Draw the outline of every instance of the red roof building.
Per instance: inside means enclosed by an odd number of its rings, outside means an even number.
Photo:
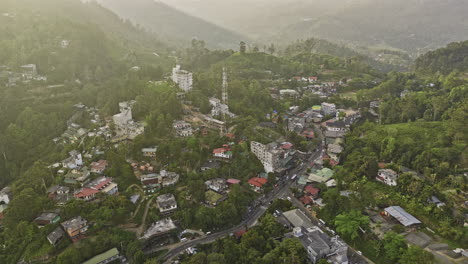
[[[285,150],[289,150],[293,148],[293,144],[288,142],[285,142],[281,144],[281,148]]]
[[[309,82],[316,82],[318,79],[318,77],[314,76],[312,77],[308,77]]]
[[[83,188],[74,193],[74,197],[77,199],[82,199],[80,200],[88,201],[94,199],[96,194],[100,192],[99,191],[94,189],[88,188]]]
[[[311,197],[317,198],[319,194],[320,190],[321,189],[315,188],[315,187],[311,185],[307,185],[304,189],[304,192],[308,195],[313,196]]]
[[[309,196],[305,196],[307,195],[303,196],[300,198],[299,199],[302,203],[306,205],[313,204],[313,199]]]
[[[240,239],[247,231],[244,229],[239,231],[238,231],[234,233],[234,236],[237,238],[235,239]]]
[[[100,160],[97,162],[92,162],[91,165],[91,172],[96,173],[103,173],[106,168],[107,168],[108,164],[109,163],[105,160]]]
[[[313,130],[314,129],[308,129],[304,131],[303,131],[301,135],[307,139],[310,140],[314,138],[315,138],[315,134]]]
[[[231,185],[235,184],[239,184],[240,182],[240,180],[234,179],[229,179],[225,182],[227,182],[227,184]]]
[[[259,191],[262,190],[263,186],[269,181],[265,178],[253,177],[248,182],[249,185],[254,188],[255,191]]]

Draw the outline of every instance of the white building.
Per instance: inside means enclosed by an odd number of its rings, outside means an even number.
[[[165,194],[157,197],[157,204],[159,209],[161,213],[164,213],[177,209],[177,203],[175,198],[173,194]]]
[[[321,104],[322,112],[325,115],[334,115],[336,112],[336,105],[334,104],[324,102]]]
[[[11,200],[11,196],[12,192],[11,193],[11,188],[7,186],[8,187],[4,187],[0,192],[0,202],[3,202],[5,204],[9,204]]]
[[[113,120],[116,128],[116,133],[118,137],[126,137],[129,139],[133,139],[137,136],[144,133],[144,127],[140,122],[135,122],[132,118],[132,106],[137,102],[133,100],[126,102],[120,102],[119,105],[120,113],[113,116]]]
[[[390,169],[379,169],[378,174],[376,178],[377,180],[382,182],[390,186],[396,186],[397,184],[398,174],[394,171]]]
[[[265,145],[258,142],[252,141],[251,144],[251,150],[254,155],[261,161],[264,167],[265,172],[269,173],[275,171],[281,167],[281,158],[283,151],[277,148],[276,144],[272,143]]]
[[[215,117],[220,115],[225,114],[232,118],[236,117],[237,116],[233,113],[229,111],[229,106],[225,104],[221,103],[222,102],[218,99],[213,97],[209,99],[210,104],[212,105],[211,116]]]
[[[173,126],[176,132],[176,136],[181,137],[189,137],[193,135],[193,130],[191,124],[185,121],[174,121]]]
[[[62,166],[71,169],[76,169],[82,166],[83,164],[82,154],[75,150],[69,152],[70,157],[62,161]]]
[[[181,65],[176,65],[176,66],[172,71],[172,79],[174,83],[178,84],[179,87],[186,92],[192,90],[193,81],[193,77],[192,73],[188,72],[189,71],[181,70]]]
[[[296,90],[288,89],[284,89],[279,91],[280,92],[280,96],[283,98],[287,96],[294,97],[298,96],[299,94]]]

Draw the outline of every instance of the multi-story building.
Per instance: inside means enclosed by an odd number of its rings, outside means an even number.
[[[175,121],[173,124],[173,126],[176,132],[176,136],[181,137],[189,137],[193,135],[193,130],[191,124],[185,121]]]
[[[334,115],[336,112],[336,105],[334,104],[324,102],[321,104],[322,112],[325,115]]]
[[[251,150],[254,155],[261,161],[264,167],[265,172],[270,173],[275,171],[280,168],[281,164],[281,159],[283,152],[275,143],[271,143],[266,145],[258,142],[252,141],[251,144]]]
[[[63,228],[72,240],[74,240],[78,238],[82,235],[87,232],[88,227],[87,222],[88,221],[80,216],[77,216],[77,217],[70,219],[66,221],[61,224]]]
[[[193,77],[192,73],[188,72],[189,71],[181,70],[181,65],[176,65],[176,66],[172,71],[172,79],[174,83],[178,84],[179,88],[187,92],[188,91],[192,90],[193,81]]]
[[[132,118],[132,106],[137,102],[133,100],[133,101],[124,102],[120,102],[119,105],[120,113],[113,116],[113,120],[116,128],[116,133],[118,137],[126,137],[132,140],[137,136],[144,133],[144,127],[140,122],[135,122]]]

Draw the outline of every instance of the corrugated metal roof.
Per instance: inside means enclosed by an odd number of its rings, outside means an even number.
[[[409,226],[415,224],[421,224],[421,222],[413,216],[405,211],[404,209],[399,206],[391,206],[386,208],[385,207],[385,211],[393,217],[397,219],[399,222],[405,226]]]

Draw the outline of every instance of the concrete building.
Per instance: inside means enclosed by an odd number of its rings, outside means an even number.
[[[193,81],[193,77],[192,73],[188,72],[189,71],[181,70],[181,65],[176,65],[176,66],[172,71],[172,81],[177,84],[178,84],[179,88],[185,91],[186,92],[192,90]]]
[[[82,235],[86,233],[88,228],[87,222],[88,221],[81,217],[82,216],[78,216],[76,217],[66,221],[61,224],[63,228],[67,233],[72,240],[78,238]]]
[[[301,133],[304,129],[306,126],[306,118],[302,117],[292,117],[287,119],[287,125],[288,131],[294,131],[297,133]]]
[[[205,182],[205,186],[209,189],[214,191],[218,193],[224,193],[228,186],[225,179],[219,178],[215,178],[217,179],[212,179]]]
[[[166,218],[159,221],[154,222],[147,230],[141,238],[142,239],[148,239],[166,234],[173,230],[177,228],[171,218]]]
[[[321,102],[322,113],[325,115],[335,115],[336,111],[336,105],[334,104],[323,102],[322,104]]]
[[[165,194],[157,197],[157,204],[159,209],[161,213],[167,213],[176,209],[177,209],[177,203],[175,198],[173,194]]]
[[[398,174],[394,171],[390,169],[379,169],[378,174],[376,178],[377,180],[382,182],[390,186],[396,186],[397,184]]]
[[[67,168],[72,169],[76,169],[82,166],[83,164],[82,154],[75,150],[69,152],[70,157],[62,161],[62,165]]]
[[[348,247],[345,242],[341,240],[338,236],[330,237],[318,227],[312,224],[310,220],[303,212],[298,209],[294,209],[283,213],[281,217],[284,217],[289,225],[293,227],[293,232],[286,234],[286,237],[295,237],[299,239],[306,250],[310,261],[315,264],[321,259],[324,258],[330,263],[335,264],[349,264],[347,254]]]
[[[133,100],[132,101],[120,102],[119,105],[120,113],[113,116],[113,121],[115,126],[117,137],[124,137],[133,140],[137,136],[144,133],[144,127],[141,123],[133,121],[132,114],[132,106],[137,102]]]
[[[209,99],[209,101],[212,107],[211,114],[212,117],[218,117],[216,116],[226,115],[232,118],[235,118],[236,116],[234,113],[230,112],[229,107],[228,105],[222,103],[219,99],[213,97]]]
[[[61,240],[64,237],[65,233],[60,227],[58,227],[47,236],[47,239],[51,245],[56,246]]]
[[[281,167],[281,159],[284,151],[278,148],[276,144],[272,143],[265,145],[259,142],[251,141],[251,151],[262,163],[264,167],[266,173],[274,172]]]
[[[8,187],[4,187],[0,192],[0,202],[3,202],[5,204],[9,204],[12,198],[12,193],[11,188],[7,186]]]
[[[181,137],[189,137],[193,135],[193,131],[192,126],[191,124],[187,122],[182,120],[183,121],[174,121],[173,126],[174,130],[175,128],[176,136]]]

